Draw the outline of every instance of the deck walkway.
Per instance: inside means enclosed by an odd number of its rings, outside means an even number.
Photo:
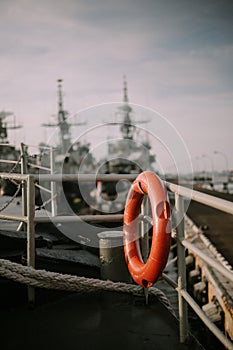
[[[179,329],[177,320],[166,307],[159,302],[156,297],[151,297],[150,305],[145,305],[144,298],[120,293],[108,292],[85,294],[80,293],[70,294],[65,294],[48,302],[42,302],[34,309],[30,310],[24,305],[2,305],[0,322],[1,336],[1,347],[8,350],[18,348],[39,350],[44,349],[85,349],[89,350],[100,349],[128,349],[147,350],[151,349],[168,350],[187,349],[191,346],[193,350],[203,349],[199,343],[193,337],[187,345],[179,343]]]

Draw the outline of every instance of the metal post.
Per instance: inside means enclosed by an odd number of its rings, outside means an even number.
[[[99,249],[101,265],[101,278],[104,280],[111,280],[116,282],[120,282],[131,283],[132,281],[131,277],[128,270],[125,260],[124,254],[123,239],[123,231],[105,231],[97,234],[99,239]]]
[[[27,214],[27,185],[26,181],[23,180],[22,183],[22,216],[26,216]],[[27,163],[25,151],[25,146],[22,142],[20,146],[21,148],[21,174],[27,174]],[[26,229],[26,225],[24,224],[22,224],[24,232]]]
[[[57,212],[57,208],[56,197],[56,183],[55,181],[51,181],[51,210],[52,216],[56,216]],[[55,166],[54,151],[53,147],[50,147],[50,172],[52,176],[55,172]]]
[[[142,219],[140,224],[141,234],[141,243],[142,257],[144,261],[145,262],[146,262],[148,257],[149,251],[149,242],[148,227],[148,223],[147,223],[143,220]],[[147,215],[148,213],[148,199],[145,195],[142,203],[141,206],[141,214],[143,215]],[[149,300],[149,293],[147,288],[144,288],[144,293],[146,306],[148,304]]]
[[[143,220],[141,220],[141,240],[142,252],[142,256],[145,263],[147,259],[149,252],[149,236],[148,232],[149,226],[148,228],[148,223]],[[148,198],[144,196],[144,198],[141,207],[141,214],[147,216],[148,214]]]
[[[177,235],[178,243],[177,247],[178,267],[178,292],[179,314],[179,319],[180,327],[179,325],[180,333],[180,342],[183,343],[185,342],[188,336],[188,322],[187,303],[181,294],[181,290],[186,290],[186,275],[185,252],[185,248],[181,243],[184,238],[184,200],[177,192],[175,195],[176,219],[177,217]]]
[[[27,266],[35,268],[35,228],[34,224],[35,210],[35,188],[34,179],[32,175],[28,175],[27,184]],[[28,287],[28,299],[29,305],[34,305],[35,299],[35,291],[33,287]]]

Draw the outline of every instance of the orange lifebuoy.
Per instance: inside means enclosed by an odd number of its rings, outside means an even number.
[[[170,248],[171,234],[171,220],[170,207],[166,190],[158,176],[154,173],[150,171],[145,171],[139,175],[132,185],[127,197],[124,214],[124,249],[126,262],[130,273],[134,281],[141,286],[148,288],[154,284],[161,275],[166,265]],[[152,214],[153,228],[152,240],[150,253],[146,263],[143,262],[141,255],[139,243],[139,226],[138,224],[141,205],[145,194],[148,195],[150,201]]]

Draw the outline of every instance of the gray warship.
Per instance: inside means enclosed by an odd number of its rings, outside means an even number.
[[[138,174],[146,169],[149,170],[154,171],[154,165],[156,161],[156,156],[152,151],[152,147],[149,140],[148,134],[145,130],[138,127],[139,124],[144,124],[149,122],[149,120],[134,120],[132,116],[133,110],[129,102],[128,93],[128,86],[125,75],[123,81],[123,100],[121,105],[117,109],[116,114],[119,121],[110,124],[119,128],[120,136],[117,138],[110,138],[107,142],[107,156],[101,159],[98,163],[98,173],[103,174]],[[103,209],[106,205],[115,210],[119,209],[123,209],[125,201],[129,188],[129,183],[126,182],[114,183],[115,182],[107,183],[99,183],[99,187],[97,190],[101,195],[97,201],[99,209]],[[140,139],[138,136],[138,131],[144,131]],[[114,203],[110,204],[112,200]]]
[[[6,172],[19,171],[19,164],[16,163],[19,161],[20,154],[20,150],[14,145],[9,142],[8,133],[8,129],[19,129],[23,126],[15,123],[15,118],[14,113],[2,110],[0,113],[0,172]],[[8,195],[10,196],[14,194],[16,190],[16,185],[12,181],[6,180],[1,180],[0,185],[0,195]],[[6,117],[14,116],[14,123],[9,125],[6,121]]]

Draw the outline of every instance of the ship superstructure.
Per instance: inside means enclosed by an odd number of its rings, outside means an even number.
[[[139,124],[148,122],[148,120],[138,120],[134,121],[132,116],[133,112],[133,109],[129,103],[127,81],[124,75],[123,84],[123,102],[117,109],[116,115],[120,121],[113,124],[119,128],[120,136],[111,138],[107,140],[107,156],[103,159],[100,160],[99,165],[98,172],[102,174],[138,174],[144,170],[153,170],[153,164],[155,161],[155,155],[151,151],[151,145],[149,141],[148,134],[136,125]],[[114,203],[108,203],[112,208],[113,204],[116,208],[123,208],[128,189],[128,185],[123,182],[118,184],[116,190],[116,184],[112,182],[100,185],[99,191],[101,194],[101,198],[108,201],[114,201]],[[103,204],[101,199],[99,201],[99,206],[101,209],[106,202]]]
[[[15,116],[14,119],[14,123],[9,125],[6,121],[6,117],[14,116],[15,113],[2,110],[0,113],[0,172],[10,172],[16,167],[15,163],[19,160],[20,155],[20,151],[12,144],[10,144],[8,136],[8,129],[18,129],[23,127],[20,125],[15,123]],[[5,180],[0,181],[0,193],[3,195],[13,195],[17,187],[11,181]],[[18,165],[15,171],[20,170]]]
[[[58,132],[58,143],[55,147],[55,169],[60,168],[65,173],[76,173],[80,170],[80,166],[83,159],[87,159],[87,154],[89,153],[90,145],[89,143],[82,143],[78,141],[72,141],[71,127],[76,126],[84,125],[86,123],[78,122],[73,122],[69,121],[69,114],[64,108],[63,96],[62,85],[62,79],[58,79],[58,102],[57,121],[54,123],[47,123],[41,124],[45,127],[52,127],[57,128]],[[90,159],[89,166],[94,159]]]

